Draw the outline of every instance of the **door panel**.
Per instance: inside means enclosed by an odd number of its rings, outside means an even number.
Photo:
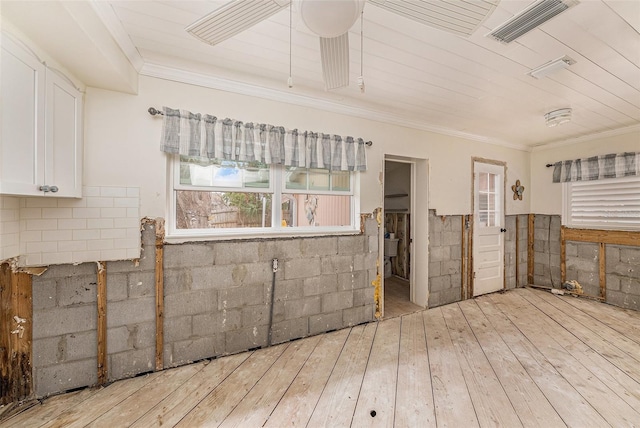
[[[501,290],[504,286],[504,219],[504,166],[475,162],[474,167],[474,218],[473,257],[474,274],[473,295],[475,296]]]

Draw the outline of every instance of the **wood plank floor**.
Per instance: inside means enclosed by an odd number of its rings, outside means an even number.
[[[0,423],[1,427],[140,427],[259,426],[334,427],[350,426],[415,427],[520,427],[640,427],[640,314],[584,299],[555,295],[536,289],[517,289],[317,336],[263,349],[208,361],[114,383],[104,388],[94,388],[52,397]]]
[[[396,317],[423,310],[424,308],[411,302],[410,299],[410,288],[409,281],[395,276],[392,276],[384,279],[384,319],[387,319]]]

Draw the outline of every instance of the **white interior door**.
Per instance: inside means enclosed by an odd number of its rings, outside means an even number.
[[[476,296],[500,290],[504,287],[504,178],[505,169],[503,165],[497,165],[478,162],[474,162],[474,216],[473,239],[473,295]]]

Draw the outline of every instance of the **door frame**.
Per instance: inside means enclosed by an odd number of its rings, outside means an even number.
[[[474,248],[474,237],[476,229],[475,220],[475,166],[476,162],[492,165],[501,166],[504,168],[503,181],[502,201],[503,205],[503,215],[506,224],[506,200],[507,178],[507,162],[479,157],[471,157],[471,208],[472,227],[470,231],[471,236],[470,241],[470,253],[471,257],[469,261],[469,289],[468,291],[470,299],[474,297],[475,274],[475,268],[473,260]],[[505,259],[506,255],[506,243],[504,238],[503,240],[503,259],[502,263],[503,271],[503,283],[502,290],[506,289],[506,263]]]
[[[429,291],[428,270],[429,251],[428,246],[428,230],[429,206],[428,202],[429,190],[429,161],[425,158],[415,158],[396,155],[386,153],[382,159],[382,184],[381,188],[382,210],[381,226],[379,230],[379,263],[381,275],[381,316],[384,317],[384,226],[385,216],[384,205],[385,183],[385,162],[388,161],[411,164],[411,171],[410,212],[411,216],[410,239],[410,298],[411,302],[426,308],[428,304]],[[425,191],[418,193],[418,188]]]

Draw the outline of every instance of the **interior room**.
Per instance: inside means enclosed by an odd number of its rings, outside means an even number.
[[[205,0],[179,1],[125,0],[0,1],[0,426],[595,426],[640,426],[640,3],[636,0]]]

